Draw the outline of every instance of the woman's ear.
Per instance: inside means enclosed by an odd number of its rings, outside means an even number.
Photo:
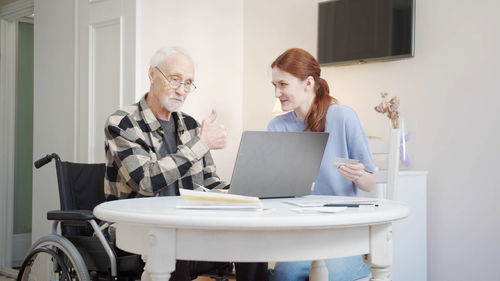
[[[315,80],[314,79],[312,76],[308,76],[306,79],[306,85],[305,83],[306,88],[310,88],[314,89],[315,84]]]

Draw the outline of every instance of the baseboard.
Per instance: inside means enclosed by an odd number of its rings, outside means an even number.
[[[28,251],[31,246],[31,233],[21,233],[19,234],[14,234],[13,237],[13,252],[12,267],[20,267]]]
[[[18,270],[12,269],[13,268],[2,267],[4,268],[0,268],[0,275],[6,276],[12,278],[16,278],[18,274]]]

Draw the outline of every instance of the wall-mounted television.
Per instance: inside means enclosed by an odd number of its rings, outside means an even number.
[[[321,65],[361,63],[371,61],[405,58],[414,56],[415,0],[337,0],[319,3],[318,24],[318,60]]]

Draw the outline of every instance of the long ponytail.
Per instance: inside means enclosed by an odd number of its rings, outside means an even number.
[[[305,131],[309,130],[313,132],[323,132],[325,128],[326,118],[327,111],[329,106],[333,103],[338,103],[338,101],[333,97],[329,95],[329,87],[327,81],[320,77],[318,80],[315,98],[314,99],[305,117],[306,123]]]

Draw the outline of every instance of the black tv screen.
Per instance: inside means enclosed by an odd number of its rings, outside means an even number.
[[[318,60],[321,65],[336,64],[345,64],[363,62],[374,60],[394,59],[414,56],[414,0],[338,0],[319,3],[318,26]]]

